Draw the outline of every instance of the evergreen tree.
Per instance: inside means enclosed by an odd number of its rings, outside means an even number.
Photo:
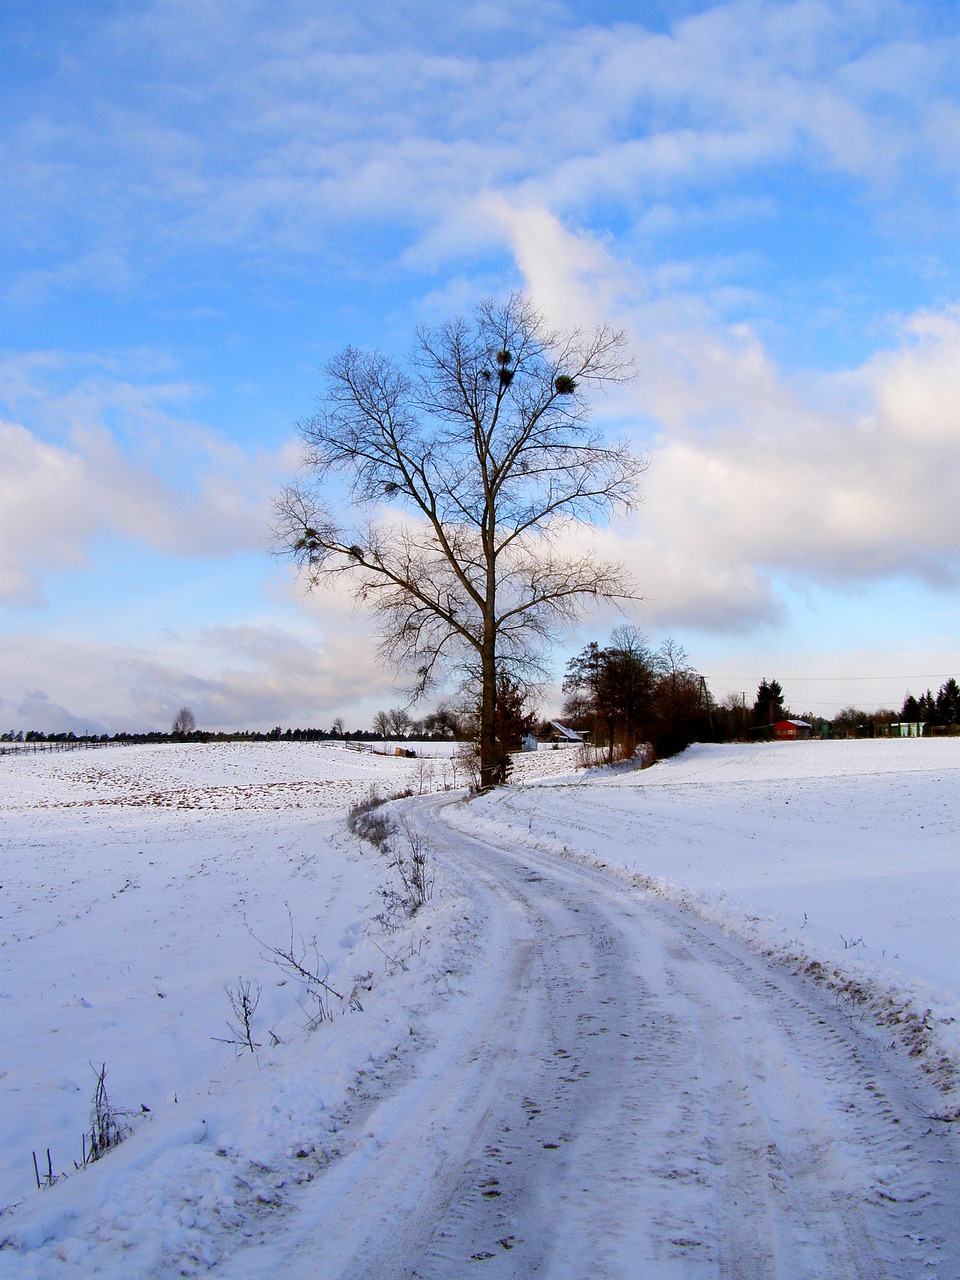
[[[941,725],[948,726],[960,723],[960,688],[955,678],[951,677],[942,685],[937,694],[936,703],[937,722]]]
[[[756,700],[754,706],[754,716],[755,724],[759,727],[770,725],[783,718],[785,714],[783,690],[780,684],[777,680],[768,681],[765,677],[758,688]]]
[[[903,704],[900,715],[902,721],[910,723],[916,723],[923,719],[918,700],[912,695],[908,695]]]
[[[918,701],[919,716],[920,720],[929,725],[939,723],[936,703],[930,689],[927,689]]]

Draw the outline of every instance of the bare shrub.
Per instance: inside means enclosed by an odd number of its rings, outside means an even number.
[[[264,942],[251,933],[264,949],[267,955],[280,969],[284,974],[303,983],[308,997],[316,1006],[312,1013],[304,1009],[307,1019],[304,1029],[313,1030],[322,1023],[333,1019],[333,1008],[331,998],[336,999],[342,1007],[352,1003],[328,983],[329,967],[321,955],[315,937],[308,945],[302,934],[296,933],[291,914],[288,907],[288,917],[290,924],[290,936],[286,946],[273,946]]]
[[[424,939],[420,937],[416,942],[410,940],[404,948],[399,951],[389,952],[374,940],[374,944],[383,956],[385,972],[391,976],[397,971],[408,972],[408,961],[421,954]]]
[[[411,917],[432,898],[435,874],[424,836],[408,823],[404,822],[402,827],[405,844],[391,844],[392,859],[390,865],[397,875],[398,884],[387,885],[381,891],[385,901],[388,916],[395,915],[400,912]]]
[[[434,788],[434,776],[435,772],[433,762],[425,757],[419,756],[417,764],[417,793],[421,795],[432,792]]]
[[[213,1037],[223,1043],[232,1044],[244,1049],[254,1052],[261,1047],[260,1043],[254,1041],[252,1025],[253,1017],[259,1002],[262,990],[259,982],[245,980],[241,975],[238,979],[236,988],[225,986],[233,1015],[233,1021],[227,1020],[227,1026],[230,1032],[229,1038]]]
[[[576,768],[589,768],[601,766],[606,763],[606,754],[603,748],[589,742],[582,742],[576,749]]]
[[[475,794],[479,793],[481,786],[481,763],[479,750],[477,744],[473,742],[464,742],[459,745],[456,751],[456,761],[466,776],[470,791]]]
[[[390,838],[395,832],[395,824],[388,814],[377,811],[367,811],[356,818],[350,828],[355,835],[371,844],[381,852],[387,852]]]
[[[388,797],[380,797],[372,787],[367,799],[357,802],[348,810],[347,825],[352,834],[370,843],[382,853],[388,853],[390,839],[396,830],[396,824],[388,814],[380,811],[389,800],[407,798],[413,793],[409,790]]]
[[[99,1069],[93,1068],[97,1077],[92,1106],[89,1131],[83,1134],[81,1162],[75,1167],[81,1168],[102,1158],[107,1152],[120,1144],[133,1131],[128,1121],[130,1113],[114,1106],[109,1099],[105,1085],[105,1063]]]

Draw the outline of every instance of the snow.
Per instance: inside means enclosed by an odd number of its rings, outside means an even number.
[[[386,962],[365,934],[382,904],[377,887],[389,878],[384,862],[345,835],[343,820],[347,807],[377,789],[384,796],[415,786],[418,762],[301,744],[208,745],[126,747],[5,757],[0,764],[2,859],[0,970],[0,1116],[0,1208],[30,1200],[35,1151],[44,1174],[49,1147],[55,1175],[70,1173],[70,1181],[42,1199],[71,1201],[100,1169],[75,1173],[95,1082],[94,1068],[106,1063],[108,1092],[115,1105],[131,1111],[138,1135],[161,1129],[150,1148],[193,1144],[201,1131],[213,1150],[243,1118],[229,1115],[218,1125],[197,1115],[197,1101],[214,1096],[242,1101],[248,1065],[215,1037],[230,1038],[227,987],[242,977],[263,984],[257,1020],[262,1040],[299,1038],[305,992],[265,957],[263,945],[286,946],[292,933],[316,944],[336,990],[373,969],[378,980]],[[362,1015],[343,1014],[334,1079],[323,1085],[335,1098],[376,1048],[373,1041],[349,1046]],[[130,1141],[99,1167],[122,1166],[138,1144]],[[293,1146],[300,1134],[286,1122],[277,1140]],[[302,1123],[315,1134],[307,1090]],[[295,1088],[297,1069],[291,1065],[283,1090]],[[122,1242],[124,1213],[109,1230]],[[142,1220],[132,1203],[127,1211],[133,1224]],[[0,1252],[0,1275],[10,1261]],[[157,1249],[175,1248],[168,1238]]]
[[[879,1003],[892,1003],[934,1024],[936,1049],[960,1060],[960,738],[695,745],[679,756],[644,770],[615,768],[585,771],[484,797],[471,806],[470,830],[485,830],[522,845],[575,852],[628,871],[766,951],[819,963],[849,982],[870,983]]]
[[[395,875],[382,855],[345,832],[345,810],[371,792],[431,791],[454,782],[452,761],[409,760],[321,743],[167,745],[6,756],[0,761],[0,1238],[0,1277],[200,1275],[212,1266],[237,1277],[258,1274],[247,1262],[300,1218],[329,1236],[337,1186],[356,1186],[384,1147],[397,1150],[396,1185],[419,1186],[408,1148],[430,1106],[461,1106],[433,1082],[468,1069],[456,1056],[472,1035],[509,1047],[497,976],[514,974],[527,927],[494,917],[499,894],[472,887],[475,853],[440,864],[435,899],[413,919],[383,919],[382,886]],[[541,752],[518,758],[514,785],[444,811],[447,822],[516,851],[533,866],[560,852],[582,878],[595,863],[615,868],[631,894],[656,898],[744,940],[764,964],[810,973],[846,999],[865,991],[876,1017],[907,1038],[948,1102],[959,1050],[960,957],[956,943],[960,899],[959,740],[700,746],[647,770],[573,771],[575,752]],[[75,1171],[100,1063],[114,1104],[127,1110],[133,1136],[95,1165]],[[288,946],[293,932],[342,998],[329,1000],[330,1019],[306,1031],[317,1002],[273,961],[269,948]],[[254,1055],[229,1044],[227,988],[245,979],[263,986],[253,1026],[261,1047]],[[32,1152],[45,1170],[48,1147],[54,1173],[70,1175],[51,1189],[35,1189]],[[870,1181],[845,1147],[844,1185]],[[742,1000],[724,979],[711,978],[717,1002]],[[778,1032],[766,1029],[750,1052],[766,1052]],[[432,1143],[454,1122],[437,1111]],[[782,1119],[785,1130],[800,1125],[800,1103]],[[521,1010],[517,985],[517,1036],[531,1033]],[[490,1108],[478,1084],[476,1117]],[[666,1100],[655,1130],[669,1128]],[[611,946],[598,923],[597,950]]]

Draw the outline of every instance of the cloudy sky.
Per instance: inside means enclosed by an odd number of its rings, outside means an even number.
[[[776,2],[465,0],[81,0],[50,6],[7,0],[0,20],[0,724],[4,728],[166,728],[184,702],[205,728],[368,723],[373,710],[398,703],[392,675],[379,669],[367,625],[345,599],[307,597],[269,551],[270,497],[298,470],[297,420],[313,411],[324,363],[346,343],[404,355],[415,327],[468,311],[477,298],[524,288],[558,326],[609,321],[627,330],[639,377],[597,406],[597,416],[651,458],[633,522],[602,537],[634,571],[644,598],[627,615],[656,641],[676,637],[718,697],[779,677],[795,712],[892,705],[960,670],[960,8],[951,0],[811,0]],[[592,636],[604,640],[616,618],[601,617],[568,638],[557,663]]]

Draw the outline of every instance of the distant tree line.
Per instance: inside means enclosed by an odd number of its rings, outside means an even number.
[[[711,695],[704,680],[688,661],[685,652],[671,639],[654,649],[643,634],[630,626],[617,629],[605,647],[593,641],[567,663],[563,715],[570,726],[586,733],[610,761],[632,755],[639,743],[649,743],[657,757],[674,754],[694,741],[756,741],[774,738],[776,723],[792,718],[808,723],[812,737],[835,738],[889,736],[892,724],[922,723],[924,735],[960,734],[960,683],[951,676],[934,695],[929,689],[919,698],[908,695],[899,711],[885,708],[870,712],[849,706],[829,718],[811,712],[794,713],[787,707],[782,685],[777,679],[762,678],[751,704],[745,694],[732,694],[718,704]]]
[[[58,743],[89,742],[111,741],[110,735],[84,734],[78,735],[72,731],[47,734],[42,731],[34,730],[11,730],[0,733],[0,742],[5,743],[45,742]]]
[[[342,738],[374,740],[377,736],[368,730],[358,730],[347,733],[315,728],[301,729],[283,729],[279,726],[268,731],[244,730],[216,732],[196,729],[188,733],[156,731],[78,734],[72,732],[48,733],[38,730],[11,730],[0,734],[0,743],[100,743],[145,744],[171,742],[189,742],[299,740],[321,741]]]
[[[167,733],[162,730],[150,730],[140,733],[121,732],[117,733],[46,733],[41,730],[9,730],[0,734],[0,741],[15,744],[22,742],[74,742],[81,744],[117,742],[121,744],[144,745],[157,742],[379,742],[388,739],[406,740],[415,739],[434,742],[455,740],[462,724],[455,717],[449,721],[442,716],[443,728],[432,715],[418,721],[408,718],[405,726],[385,734],[371,728],[347,728],[339,716],[329,728],[284,728],[278,724],[269,730],[247,730],[217,731],[178,727]],[[468,729],[463,727],[463,736],[468,737]]]
[[[848,705],[830,719],[808,711],[795,715],[786,706],[780,681],[763,678],[751,705],[743,694],[731,694],[718,704],[710,694],[704,678],[691,666],[683,649],[670,638],[654,649],[639,630],[625,626],[614,631],[607,646],[592,641],[568,662],[564,682],[563,720],[602,749],[608,761],[632,755],[640,743],[649,743],[658,757],[673,755],[694,741],[758,740],[772,735],[775,722],[792,717],[809,723],[813,737],[886,737],[893,723],[920,723],[926,735],[960,735],[960,682],[951,676],[934,694],[908,695],[899,711],[886,708],[870,711]],[[414,720],[403,707],[376,713],[372,727],[347,730],[340,716],[328,728],[298,727],[213,732],[198,729],[192,711],[182,707],[169,732],[83,734],[11,729],[0,734],[0,744],[127,745],[179,742],[283,741],[287,742],[474,741],[478,730],[479,708],[466,695],[460,701],[443,703],[426,716]],[[499,678],[495,732],[498,778],[506,780],[510,754],[520,750],[524,736],[548,736],[552,727],[530,707],[531,690],[504,672]]]
[[[794,716],[786,707],[782,686],[778,680],[764,677],[759,684],[753,703],[748,703],[746,694],[730,694],[718,705],[714,706],[713,721],[716,736],[714,740],[724,741],[735,740],[746,740],[755,741],[773,737],[775,723]],[[797,717],[814,725],[807,714]]]
[[[889,708],[867,711],[852,705],[842,709],[828,724],[833,737],[862,737],[885,736],[889,734],[891,725],[901,723],[922,725],[923,736],[946,736],[960,734],[960,684],[951,676],[940,687],[936,695],[929,689],[918,698],[908,693],[899,711]]]
[[[888,708],[868,710],[851,705],[844,707],[831,718],[812,712],[793,713],[786,706],[779,681],[763,679],[751,707],[744,695],[732,694],[713,712],[714,729],[725,738],[755,740],[773,735],[773,726],[779,719],[792,718],[804,721],[811,726],[812,737],[855,738],[890,736],[892,724],[921,724],[923,735],[934,736],[960,734],[960,683],[953,676],[942,684],[935,696],[929,688],[920,698],[908,694],[899,710]]]

